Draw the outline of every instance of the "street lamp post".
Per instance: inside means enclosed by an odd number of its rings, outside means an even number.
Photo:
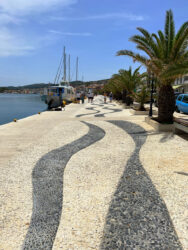
[[[149,116],[152,117],[153,113],[152,107],[153,103],[153,98],[154,84],[154,77],[152,72],[151,77],[150,84],[151,90],[150,99],[150,103]]]

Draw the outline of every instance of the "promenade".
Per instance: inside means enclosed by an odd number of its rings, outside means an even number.
[[[86,250],[95,249],[131,249],[152,249],[165,250],[188,249],[187,211],[188,169],[188,141],[177,135],[170,133],[156,133],[144,120],[145,116],[135,116],[115,102],[104,104],[102,96],[97,96],[92,104],[71,104],[67,106],[65,111],[47,111],[37,115],[4,125],[0,127],[0,196],[0,250],[31,249],[37,250],[42,249]]]

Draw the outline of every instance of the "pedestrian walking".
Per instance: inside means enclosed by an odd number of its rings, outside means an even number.
[[[91,102],[92,103],[93,103],[94,95],[93,91],[90,96]]]
[[[109,95],[110,102],[111,104],[113,97],[113,95],[111,91]]]
[[[85,96],[84,92],[83,94],[82,92],[81,97],[82,104],[84,104]]]
[[[88,104],[90,101],[90,93],[89,91],[87,95],[88,99]]]
[[[93,99],[93,93],[92,92],[88,92],[88,103],[92,103]]]
[[[76,95],[77,103],[81,104],[80,103],[80,96],[81,96],[79,92],[77,92]]]
[[[107,95],[108,94],[104,93],[104,103],[106,103]]]

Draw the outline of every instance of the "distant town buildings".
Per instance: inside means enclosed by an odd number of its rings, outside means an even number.
[[[44,91],[44,88],[48,87],[51,84],[33,84],[29,85],[16,87],[13,86],[9,87],[0,87],[0,93],[8,93],[25,94],[39,94],[43,95]],[[75,90],[77,91],[82,91],[87,93],[89,90],[95,93],[99,92],[103,87],[107,82],[108,84],[108,79],[104,79],[106,80],[91,81],[87,82],[76,81],[78,82],[71,82],[70,85],[77,89]]]
[[[1,91],[5,93],[20,94],[43,94],[44,90],[43,88],[38,88],[36,89],[6,89],[3,91]]]
[[[182,76],[184,77],[177,78],[174,84],[173,88],[174,88],[176,92],[184,93],[188,93],[188,74],[186,75]]]

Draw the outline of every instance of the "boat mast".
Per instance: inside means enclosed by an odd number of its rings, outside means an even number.
[[[70,55],[69,53],[68,65],[69,69],[69,73],[68,71],[69,75],[68,80],[70,84],[71,79],[70,81]]]
[[[64,47],[64,74],[63,81],[66,82],[66,58],[65,45]]]
[[[78,81],[78,58],[77,56],[76,65],[76,81]]]
[[[54,82],[54,84],[58,84],[61,73],[63,62],[64,55],[62,53],[62,55],[58,69],[56,75]],[[59,84],[60,86],[60,83]]]

